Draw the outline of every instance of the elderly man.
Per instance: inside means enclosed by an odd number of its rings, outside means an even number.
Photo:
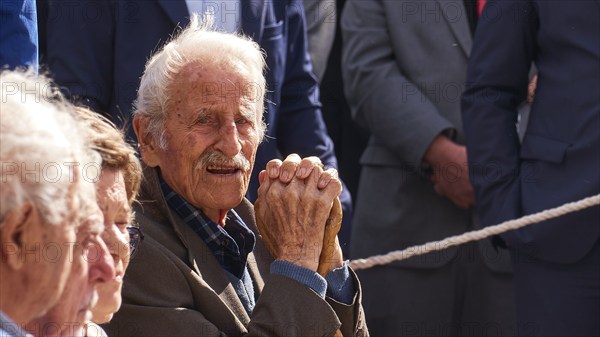
[[[121,302],[122,277],[130,257],[128,228],[131,218],[130,202],[134,202],[139,186],[141,168],[133,148],[125,143],[123,135],[97,114],[80,106],[76,110],[76,115],[86,127],[87,136],[92,146],[103,159],[100,174],[95,184],[90,184],[91,188],[96,187],[97,200],[91,200],[89,213],[93,216],[87,218],[79,228],[71,275],[60,300],[47,314],[27,326],[38,337],[94,335],[102,331],[97,325],[90,329],[91,323],[86,321],[93,317],[101,323],[106,322],[119,307]],[[114,271],[108,267],[114,264]],[[87,330],[84,335],[84,326]]]
[[[103,215],[95,199],[82,199],[80,209],[81,213],[72,256],[69,258],[72,262],[71,269],[65,288],[59,300],[46,314],[27,325],[26,329],[37,337],[82,336],[85,327],[84,322],[92,317],[92,309],[98,301],[97,285],[106,284],[115,277],[114,263],[109,250],[101,236],[105,228],[103,221]],[[91,195],[95,195],[93,191],[95,186],[91,181],[83,181],[82,185],[91,190]]]
[[[1,93],[0,144],[1,179],[0,186],[0,235],[1,239],[0,284],[0,336],[21,336],[25,334],[20,327],[46,312],[61,296],[71,269],[71,257],[81,214],[78,210],[81,199],[94,200],[94,189],[84,189],[83,165],[75,165],[79,163],[90,162],[84,141],[77,123],[60,103],[51,103],[43,99],[42,90],[49,90],[50,86],[44,78],[35,78],[28,73],[5,71],[0,74]]]
[[[347,336],[368,336],[360,302],[360,287],[356,277],[343,262],[339,245],[335,244],[334,256],[326,260],[325,278],[318,274],[326,224],[333,203],[342,189],[334,170],[323,171],[317,158],[301,160],[295,154],[284,162],[274,161],[268,165],[269,173],[261,173],[260,178],[258,222],[264,224],[262,234],[270,243],[269,248],[258,234],[252,205],[244,199],[258,146],[265,128],[262,118],[265,88],[264,59],[257,45],[248,39],[200,28],[195,16],[189,27],[148,61],[139,89],[134,126],[145,168],[139,206],[136,210],[136,218],[146,233],[146,240],[126,274],[123,306],[107,327],[108,336],[333,336],[337,331]],[[267,248],[275,254],[275,262]]]

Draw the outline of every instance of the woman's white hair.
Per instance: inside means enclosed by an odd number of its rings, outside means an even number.
[[[248,79],[255,88],[253,101],[256,105],[258,139],[262,141],[266,127],[263,120],[265,91],[266,87],[264,75],[265,63],[264,54],[257,43],[248,37],[216,31],[212,30],[213,24],[212,16],[207,15],[201,23],[198,16],[193,14],[189,26],[184,29],[151,58],[146,64],[135,104],[134,114],[142,116],[148,119],[148,133],[152,136],[161,148],[166,148],[167,144],[164,125],[167,115],[167,109],[170,99],[169,91],[174,80],[186,65],[193,63],[209,66],[222,65],[236,66],[241,63],[246,67],[249,75]]]
[[[63,99],[48,79],[23,70],[13,71],[5,70],[0,73],[1,96],[0,103],[0,162],[1,166],[0,197],[0,228],[3,224],[3,220],[8,212],[26,202],[30,202],[36,207],[44,222],[50,224],[59,224],[65,221],[65,217],[72,215],[73,210],[69,209],[69,198],[77,198],[81,210],[86,209],[89,202],[95,202],[95,190],[86,186],[85,180],[94,181],[101,165],[100,156],[91,149],[86,142],[80,124],[74,118],[72,106]],[[74,214],[80,219],[82,214]]]

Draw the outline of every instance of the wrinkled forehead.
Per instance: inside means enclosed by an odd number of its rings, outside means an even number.
[[[194,97],[203,99],[208,102],[211,100],[231,98],[240,99],[252,103],[258,103],[262,89],[256,81],[256,74],[246,65],[240,61],[230,60],[225,61],[205,63],[200,61],[191,63],[185,66],[174,76],[173,80],[170,84],[168,92],[171,98],[181,98],[182,94],[184,99]]]
[[[132,212],[128,200],[123,171],[107,168],[102,170],[101,177],[96,183],[96,190],[98,203],[103,212],[122,212],[128,214]]]
[[[250,68],[242,61],[234,59],[222,59],[220,60],[213,60],[209,61],[199,60],[191,62],[182,67],[178,74],[182,80],[186,80],[190,82],[197,82],[207,79],[221,81],[238,81],[242,82],[251,81],[253,74]]]

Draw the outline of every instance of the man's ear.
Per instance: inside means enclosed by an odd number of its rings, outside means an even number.
[[[27,243],[24,237],[25,230],[34,230],[31,225],[33,221],[37,221],[34,218],[34,210],[32,204],[27,202],[22,205],[11,210],[4,218],[0,231],[1,249],[2,259],[12,270],[18,270],[22,268],[24,259],[23,258]]]
[[[145,164],[151,167],[156,167],[159,163],[158,151],[161,149],[157,145],[153,135],[147,131],[149,131],[148,126],[149,122],[148,118],[141,116],[139,114],[134,117],[133,121],[133,125],[134,131],[138,139],[138,147],[141,157]]]

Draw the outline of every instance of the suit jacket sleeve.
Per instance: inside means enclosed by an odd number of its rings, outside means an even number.
[[[325,73],[329,57],[333,44],[336,32],[336,5],[335,1],[308,0],[303,0],[304,10],[307,25],[308,45],[314,72],[320,83]]]
[[[8,66],[11,70],[16,67],[31,66],[37,71],[38,61],[38,35],[36,11],[35,1],[31,0],[10,0],[10,1],[0,1],[0,18],[1,22],[0,29],[0,67]]]
[[[521,216],[520,201],[520,145],[516,127],[519,104],[526,98],[529,68],[534,57],[535,36],[537,24],[532,4],[528,1],[492,1],[488,4],[478,25],[468,69],[466,90],[462,99],[463,124],[468,148],[468,157],[471,169],[471,180],[476,193],[478,209],[483,226],[493,225],[503,221]],[[499,16],[493,13],[506,13]]]
[[[318,81],[313,73],[308,47],[305,18],[302,0],[292,0],[278,5],[284,8],[287,22],[287,30],[286,59],[278,118],[276,132],[279,151],[284,155],[297,152],[301,157],[314,156],[319,157],[324,165],[331,167],[338,168],[337,159],[335,155],[333,142],[329,136],[322,114]],[[352,201],[348,189],[344,188],[340,197],[344,212],[343,225],[349,227],[352,211]]]
[[[313,291],[304,285],[284,276],[276,275],[270,275],[253,313],[253,318],[249,325],[249,336],[333,336],[338,328],[344,336],[368,336],[368,331],[365,323],[360,300],[361,295],[359,290],[353,304],[347,305],[343,304],[328,298],[325,302]]]
[[[347,1],[341,20],[344,44],[343,49],[342,71],[346,96],[349,102],[354,119],[369,130],[374,139],[400,157],[406,163],[419,167],[423,156],[432,140],[441,132],[455,127],[441,115],[436,107],[421,90],[418,83],[413,83],[403,75],[392,49],[392,43],[388,26],[402,24],[397,22],[387,22],[384,4],[381,0],[373,1]]]
[[[293,0],[285,7],[287,24],[286,62],[281,92],[281,104],[279,108],[279,118],[277,128],[278,147],[282,154],[297,153],[302,157],[313,155],[318,156],[325,165],[337,167],[337,161],[335,157],[333,143],[328,135],[320,107],[318,82],[312,72],[312,66],[310,61],[302,2],[297,0]]]
[[[83,0],[77,2],[66,0],[50,0],[48,4],[49,17],[47,23],[47,40],[48,46],[47,55],[49,68],[54,79],[63,88],[68,96],[81,99],[82,103],[99,112],[108,112],[113,88],[114,36],[115,19],[114,15],[116,10],[112,1]]]

